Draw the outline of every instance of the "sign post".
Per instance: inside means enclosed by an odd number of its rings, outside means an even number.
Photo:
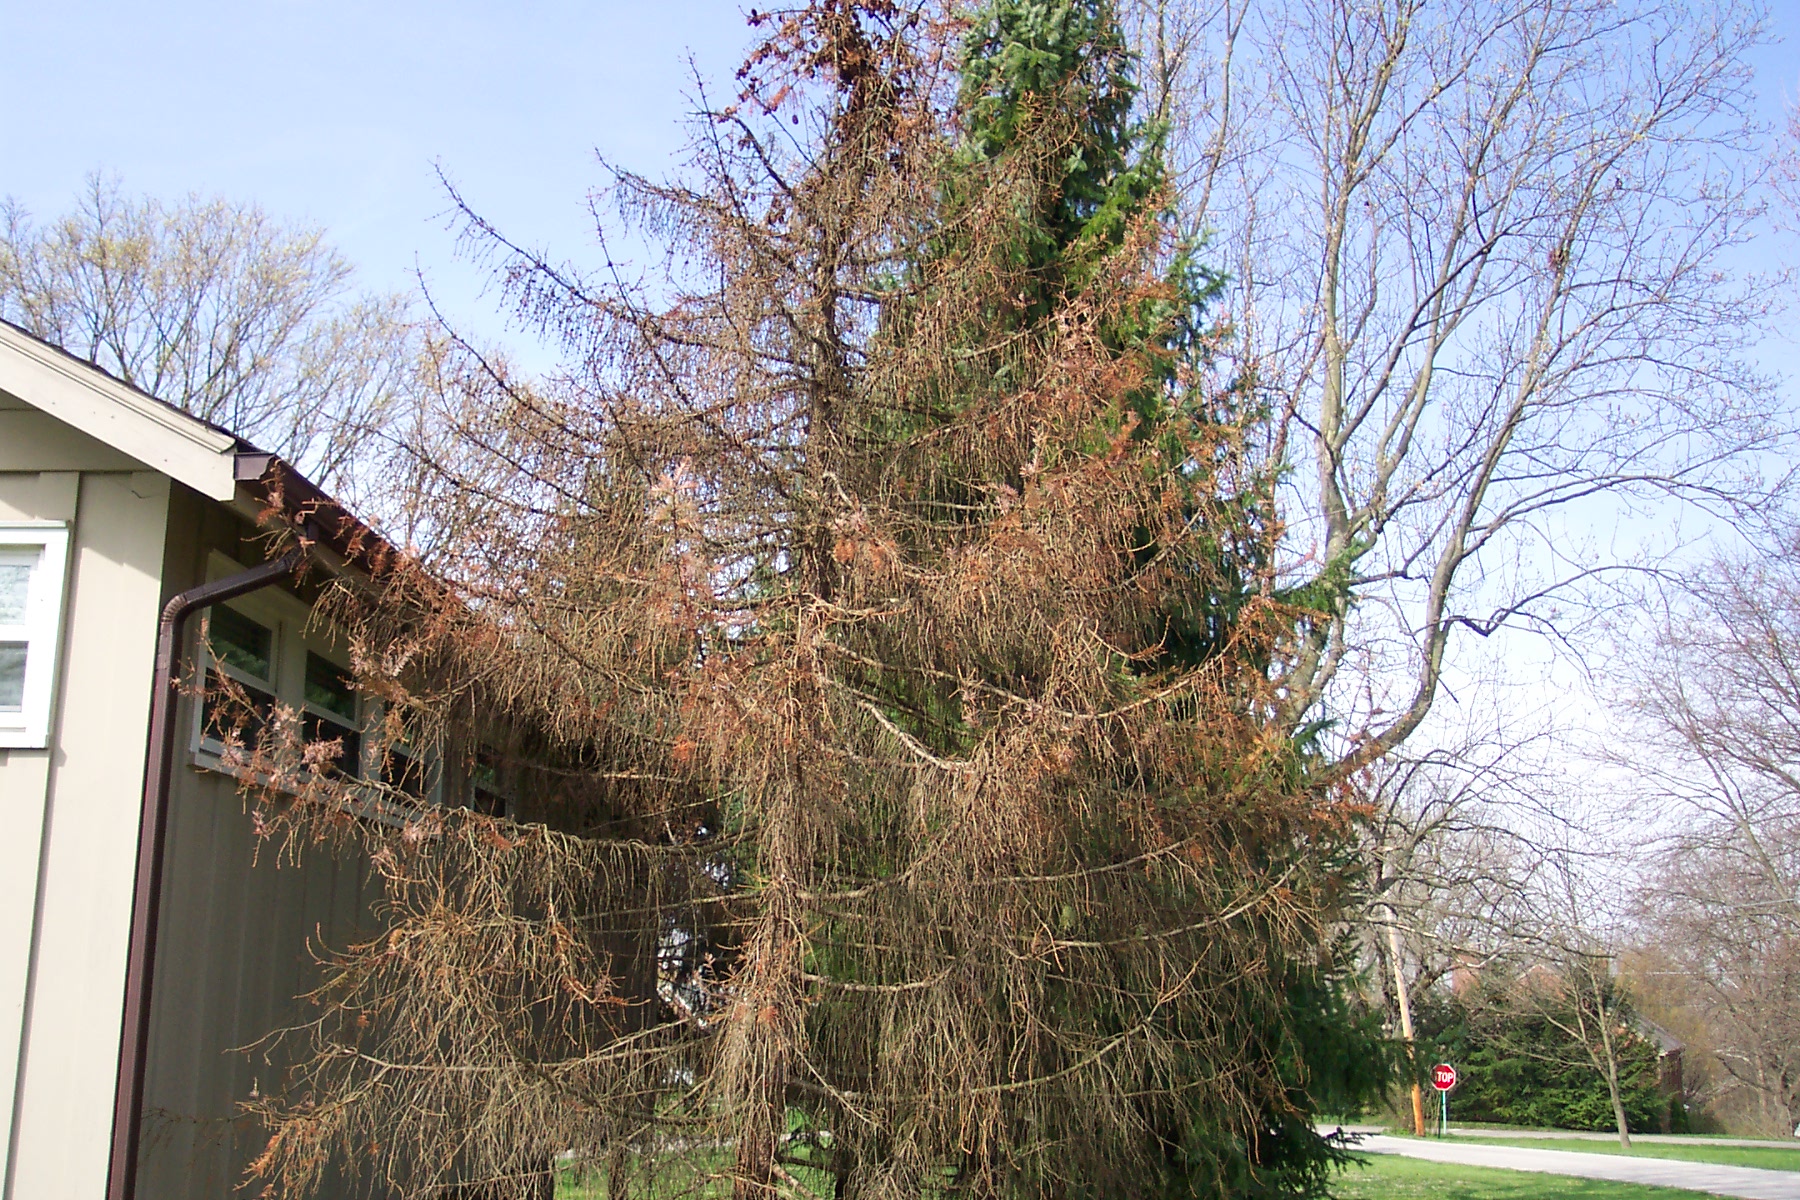
[[[1431,1085],[1440,1092],[1441,1110],[1439,1137],[1445,1136],[1447,1128],[1448,1109],[1447,1111],[1448,1093],[1457,1085],[1458,1077],[1455,1067],[1446,1063],[1440,1063],[1433,1066],[1430,1077]]]

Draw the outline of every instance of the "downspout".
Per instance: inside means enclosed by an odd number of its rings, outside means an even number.
[[[181,644],[187,618],[197,610],[265,587],[296,571],[307,555],[297,547],[280,558],[226,578],[178,593],[167,602],[161,615],[153,676],[148,748],[138,839],[138,851],[106,1200],[134,1200],[148,1056],[152,990],[170,791],[176,746],[176,688]]]

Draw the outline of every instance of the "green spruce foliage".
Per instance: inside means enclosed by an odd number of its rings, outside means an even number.
[[[1574,1045],[1555,1019],[1564,1015],[1555,1004],[1539,997],[1524,999],[1511,988],[1491,984],[1466,993],[1430,997],[1417,1015],[1422,1062],[1453,1062],[1460,1076],[1451,1100],[1452,1120],[1612,1133],[1616,1128],[1605,1081],[1580,1046]],[[1631,1130],[1647,1132],[1682,1132],[1681,1108],[1662,1091],[1658,1045],[1634,1021],[1628,1006],[1621,1007],[1624,1024],[1619,1037],[1622,1098]]]
[[[1009,303],[989,311],[977,340],[992,345],[997,327],[1026,330],[1045,324],[1098,279],[1149,216],[1166,224],[1171,214],[1163,128],[1135,112],[1138,90],[1116,10],[1107,0],[1001,0],[979,9],[966,42],[958,109],[964,138],[952,182],[946,229],[957,231],[959,199],[981,196],[1026,161],[1014,221],[1004,234],[1022,283]],[[1117,315],[1102,336],[1121,355],[1140,355],[1150,368],[1119,410],[1100,413],[1091,434],[1095,446],[1124,433],[1160,449],[1152,461],[1174,490],[1191,492],[1183,510],[1191,514],[1206,506],[1213,520],[1181,553],[1206,561],[1189,576],[1209,585],[1171,590],[1157,627],[1143,632],[1160,650],[1149,665],[1197,665],[1223,652],[1256,579],[1269,566],[1268,476],[1254,471],[1231,477],[1194,449],[1210,444],[1206,430],[1249,427],[1264,416],[1243,380],[1212,380],[1206,372],[1222,334],[1208,312],[1222,290],[1223,276],[1203,264],[1200,245],[1178,238],[1164,247],[1164,288]],[[976,389],[1012,383],[1004,364],[991,364]],[[1139,561],[1152,561],[1163,551],[1153,531],[1145,529]],[[962,250],[951,238],[932,247],[938,257]]]
[[[1009,302],[989,308],[972,344],[994,346],[997,326],[1030,336],[1090,287],[1105,286],[1108,268],[1149,217],[1166,223],[1170,198],[1162,128],[1136,114],[1137,86],[1115,8],[1104,0],[998,0],[978,10],[965,46],[959,107],[963,134],[945,225],[954,232],[960,196],[980,197],[1029,159],[1012,226],[999,235],[1023,282]],[[1223,277],[1202,264],[1200,246],[1174,239],[1164,249],[1163,288],[1119,316],[1103,336],[1120,355],[1138,355],[1151,364],[1142,383],[1116,409],[1097,408],[1090,443],[1125,437],[1158,448],[1147,460],[1190,517],[1205,512],[1205,529],[1177,548],[1191,563],[1150,623],[1138,630],[1138,654],[1120,670],[1144,676],[1245,652],[1238,623],[1270,560],[1269,477],[1257,468],[1196,455],[1195,448],[1231,444],[1219,431],[1244,431],[1264,417],[1244,381],[1212,379],[1208,371],[1222,334],[1208,312],[1222,291]],[[1285,1093],[1259,1116],[1257,1137],[1202,1107],[1161,1108],[1156,1117],[1165,1153],[1158,1178],[1135,1181],[1142,1195],[1322,1196],[1341,1153],[1314,1132],[1319,1113],[1355,1111],[1374,1100],[1398,1065],[1375,1016],[1352,1003],[1340,946],[1315,958],[1284,960],[1275,970],[1286,981],[1275,990],[1246,989],[1234,1002],[1249,1019],[1242,1035],[1278,1064]],[[1291,739],[1280,785],[1303,789],[1313,756],[1311,733]],[[1005,364],[988,360],[966,376],[973,391],[1011,384]],[[1137,562],[1154,562],[1166,549],[1146,527]],[[1199,1076],[1224,1066],[1194,1054],[1184,1070]],[[934,255],[953,256],[964,248],[948,237],[934,242]],[[1023,488],[1022,475],[1007,471],[998,483]],[[1347,857],[1327,869],[1353,871]],[[1271,859],[1292,850],[1271,847]]]

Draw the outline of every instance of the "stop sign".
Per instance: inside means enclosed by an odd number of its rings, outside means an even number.
[[[1441,1063],[1433,1066],[1430,1079],[1433,1087],[1440,1091],[1447,1092],[1456,1086],[1458,1076],[1454,1067],[1448,1064]]]

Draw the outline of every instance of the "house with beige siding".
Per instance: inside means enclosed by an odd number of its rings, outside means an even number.
[[[290,704],[320,737],[341,736],[347,770],[355,770],[367,703],[349,683],[345,648],[311,612],[319,575],[352,571],[372,535],[278,459],[132,388],[10,325],[0,324],[0,1200],[179,1200],[230,1195],[264,1139],[238,1107],[277,1066],[240,1050],[296,1015],[315,971],[307,939],[341,944],[369,924],[368,881],[356,861],[310,850],[299,862],[258,854],[250,816],[205,707],[180,680],[229,676],[256,702]],[[306,529],[308,549],[272,563],[264,559],[270,509]],[[450,800],[440,768],[422,756],[393,781],[427,801]],[[296,581],[303,552],[313,584]]]

